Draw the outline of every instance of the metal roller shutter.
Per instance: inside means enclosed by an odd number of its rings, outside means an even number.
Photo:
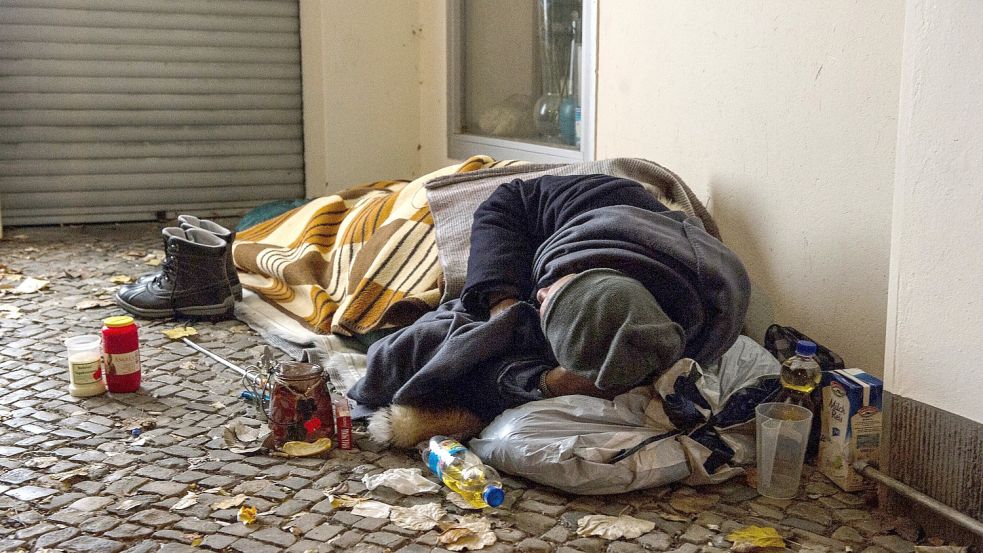
[[[0,207],[5,225],[135,220],[152,218],[161,211],[213,215],[236,214],[268,200],[303,197],[304,187],[298,0],[0,0]]]

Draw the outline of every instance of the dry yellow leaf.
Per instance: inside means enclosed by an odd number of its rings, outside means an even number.
[[[348,495],[336,495],[328,494],[327,496],[330,503],[336,509],[341,507],[350,508],[358,504],[367,500],[367,498]]]
[[[126,284],[132,282],[132,278],[128,275],[115,275],[111,277],[110,276],[109,281],[115,284]]]
[[[238,495],[215,501],[211,504],[211,508],[214,510],[228,509],[242,505],[246,498],[246,494],[238,494]]]
[[[246,525],[252,524],[256,522],[257,516],[257,509],[254,507],[246,505],[241,506],[237,515],[237,520],[241,522]]]
[[[316,455],[328,451],[331,447],[331,440],[328,438],[321,438],[312,443],[299,441],[292,441],[284,443],[281,449],[282,452],[292,457],[304,457]]]
[[[188,336],[197,335],[197,331],[194,327],[187,326],[183,327],[178,327],[168,330],[163,331],[163,334],[170,339],[174,340],[178,340]]]
[[[748,553],[759,549],[770,548],[784,548],[785,544],[784,540],[778,533],[776,529],[769,527],[749,526],[734,531],[727,535],[727,539],[733,543],[731,550],[736,553]]]

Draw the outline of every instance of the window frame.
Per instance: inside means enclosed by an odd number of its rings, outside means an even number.
[[[597,50],[598,0],[583,0],[580,80],[581,116],[581,138],[579,150],[552,146],[513,139],[485,136],[459,132],[462,127],[464,91],[463,66],[463,0],[447,0],[447,84],[447,130],[448,156],[453,159],[465,159],[473,155],[486,154],[496,159],[515,159],[535,162],[558,163],[571,163],[595,160]]]

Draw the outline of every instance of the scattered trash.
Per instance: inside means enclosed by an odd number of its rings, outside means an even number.
[[[720,496],[712,494],[702,494],[694,492],[682,491],[674,494],[669,501],[669,505],[678,512],[692,514],[704,512],[719,503]]]
[[[321,454],[330,450],[332,443],[329,438],[321,438],[312,443],[299,441],[290,441],[283,444],[281,451],[285,454],[291,457],[307,457]]]
[[[144,256],[141,260],[146,264],[152,266],[160,266],[165,257],[165,253],[161,250],[153,250]]]
[[[359,516],[384,519],[389,518],[391,510],[391,506],[383,502],[372,500],[366,500],[358,503],[350,510],[353,515]]]
[[[367,500],[367,498],[341,494],[343,495],[335,495],[328,493],[326,493],[329,503],[336,509],[344,507],[345,508],[351,508],[358,504]]]
[[[50,281],[38,279],[31,277],[27,277],[21,281],[17,286],[9,291],[13,294],[31,294],[36,293],[48,286],[49,282]]]
[[[23,315],[18,306],[10,305],[0,305],[0,315],[4,318],[13,320],[21,318]]]
[[[210,506],[212,510],[222,510],[237,507],[243,504],[246,498],[246,494],[238,494],[238,495],[215,501]],[[253,508],[253,513],[255,516],[255,508]]]
[[[449,491],[446,496],[446,499],[451,503],[459,508],[469,510],[480,510],[484,508],[482,507],[475,506],[471,504],[462,496],[456,492],[452,491]]]
[[[406,507],[392,506],[390,514],[390,520],[398,526],[405,529],[421,531],[427,531],[437,526],[440,520],[447,515],[447,511],[436,503],[429,503],[427,504],[415,505],[411,507]]]
[[[258,396],[249,390],[245,390],[240,393],[239,398],[248,401],[255,401]],[[268,402],[271,398],[267,395],[264,395],[264,401]]]
[[[192,491],[190,491],[169,509],[171,510],[182,510],[197,504],[199,494]]]
[[[100,307],[104,307],[114,305],[113,301],[101,299],[85,299],[87,300],[82,300],[75,304],[75,308],[78,310],[86,310],[95,308]]]
[[[25,467],[30,468],[34,468],[45,469],[57,463],[59,459],[53,456],[43,456],[41,457],[37,457],[27,460],[24,464]]]
[[[478,550],[495,543],[497,539],[488,520],[481,518],[467,517],[456,515],[456,523],[444,523],[440,525],[444,531],[438,539],[438,542],[444,545],[449,551]]]
[[[117,504],[116,510],[121,511],[128,511],[133,509],[139,506],[143,505],[143,502],[136,500],[130,499],[122,501],[118,506]]]
[[[370,491],[380,486],[386,486],[406,495],[412,495],[420,493],[432,493],[437,492],[441,489],[439,485],[425,478],[420,468],[395,468],[376,475],[364,475],[362,481]]]
[[[785,543],[783,539],[774,528],[770,527],[748,526],[734,531],[727,535],[727,540],[733,542],[730,551],[737,553],[749,553],[756,550],[766,548],[785,548]]]
[[[237,516],[237,520],[245,525],[249,525],[255,523],[258,517],[256,508],[248,505],[242,505],[239,510]]]
[[[142,432],[142,428],[136,427],[130,430],[131,435],[136,438],[140,436]]]
[[[652,531],[655,527],[655,523],[629,516],[587,515],[578,520],[577,534],[581,536],[597,536],[609,540],[624,538],[633,539]]]
[[[157,428],[157,423],[155,418],[132,418],[124,420],[123,427],[129,431],[133,436],[138,436],[143,432]],[[134,430],[138,430],[137,434],[133,434]]]
[[[265,424],[255,427],[248,426],[240,419],[236,419],[223,427],[223,438],[226,445],[230,452],[240,454],[248,454],[255,453],[262,449],[267,439],[270,435],[270,430]]]
[[[173,340],[177,340],[188,336],[197,335],[197,331],[194,327],[188,326],[181,327],[176,327],[172,329],[161,332],[168,338]]]

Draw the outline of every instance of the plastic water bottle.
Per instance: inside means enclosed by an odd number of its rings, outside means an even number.
[[[504,503],[505,495],[500,476],[494,468],[484,465],[479,457],[465,448],[460,442],[445,436],[433,436],[422,453],[423,460],[432,472],[436,475],[452,490],[458,493],[471,505],[478,508],[496,507]]]
[[[822,377],[821,368],[815,356],[817,349],[816,343],[806,340],[799,340],[796,345],[796,353],[782,364],[780,379],[783,388],[777,400],[779,402],[796,404],[808,408],[816,415],[815,405],[811,397],[812,392],[819,386]]]

